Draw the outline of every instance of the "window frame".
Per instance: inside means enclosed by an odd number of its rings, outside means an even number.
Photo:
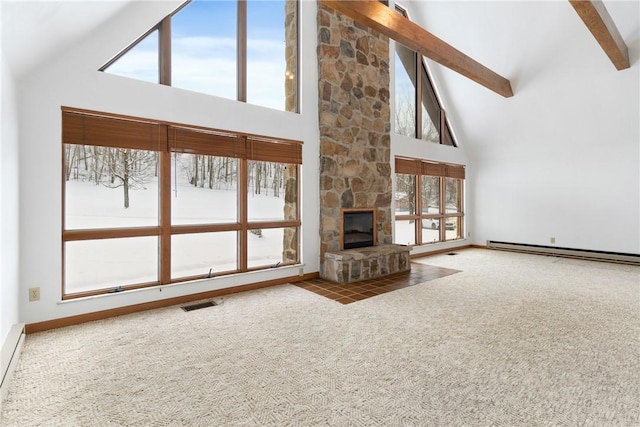
[[[415,208],[413,214],[403,214],[399,215],[394,212],[394,221],[413,221],[415,242],[417,246],[434,243],[441,243],[449,241],[464,239],[464,196],[465,166],[397,156],[395,160],[395,175],[402,174],[414,177],[413,201]],[[439,177],[439,210],[438,214],[422,213],[422,176]],[[447,212],[446,197],[446,179],[457,179],[459,188],[458,212]],[[439,239],[434,242],[424,242],[422,238],[422,220],[439,220]],[[457,237],[452,239],[446,239],[446,223],[449,218],[456,218],[459,225],[457,229]]]
[[[414,138],[426,142],[423,138],[422,120],[423,114],[423,79],[429,85],[434,97],[439,114],[438,123],[433,123],[438,127],[439,139],[438,144],[447,146],[458,147],[457,142],[451,130],[446,114],[427,68],[424,57],[413,50],[415,69],[411,71],[415,76],[414,93],[415,112],[414,123],[415,121]],[[408,19],[410,18],[406,9],[396,3],[394,7],[397,12]],[[404,47],[408,50],[411,49]]]
[[[66,261],[65,246],[66,242],[135,237],[158,236],[158,281],[117,286],[116,291],[150,287],[207,278],[206,275],[171,278],[171,239],[172,235],[233,231],[237,233],[237,269],[216,273],[216,276],[260,270],[273,267],[273,265],[257,266],[248,268],[247,249],[247,234],[251,229],[295,228],[295,260],[281,262],[277,266],[296,265],[300,263],[301,222],[300,203],[302,152],[302,142],[298,141],[208,128],[66,107],[62,107],[62,219],[61,223],[62,265],[62,281],[61,291],[63,300],[114,292],[113,287],[96,289],[91,291],[67,293],[65,287],[65,275]],[[65,225],[66,215],[66,197],[65,148],[66,144],[77,144],[80,138],[91,138],[100,141],[100,145],[94,143],[84,144],[110,148],[115,145],[104,145],[104,141],[109,139],[109,126],[113,125],[114,135],[117,135],[117,124],[130,123],[143,129],[158,129],[157,149],[150,150],[158,152],[158,226],[132,226],[117,228],[67,229]],[[172,225],[171,196],[172,154],[178,152],[175,134],[177,130],[213,135],[214,142],[234,138],[238,141],[238,149],[233,157],[238,160],[238,181],[236,193],[238,208],[236,222]],[[295,219],[260,221],[249,221],[247,217],[248,172],[247,163],[253,160],[295,165]],[[80,126],[78,118],[97,121],[104,120],[112,123],[96,132],[86,128],[84,120]],[[205,151],[207,146],[191,141],[191,154],[211,155]],[[149,150],[143,140],[132,140],[133,148]]]
[[[103,72],[134,48],[139,43],[152,33],[158,29],[158,57],[159,61],[158,68],[159,79],[158,83],[167,86],[172,86],[172,62],[171,35],[172,28],[171,19],[183,9],[190,4],[192,0],[187,0],[175,10],[121,51],[97,70]],[[237,8],[236,83],[236,101],[247,103],[247,0],[236,0]],[[299,0],[284,0],[287,1],[295,1],[295,21],[296,31],[295,40],[296,50],[293,68],[295,95],[294,104],[292,110],[287,110],[286,103],[287,96],[285,92],[285,108],[281,111],[300,113],[300,25]]]

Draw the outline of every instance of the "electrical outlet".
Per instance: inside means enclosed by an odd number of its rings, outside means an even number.
[[[32,287],[34,288],[29,288],[28,292],[29,298],[29,302],[38,301],[40,300],[40,287]]]
[[[550,239],[550,243],[553,244],[557,243],[556,242],[556,238],[555,237],[551,237]]]
[[[466,237],[471,237],[471,232],[466,233],[469,235]]]
[[[299,268],[299,276],[303,276],[304,272],[304,269],[303,268]]]

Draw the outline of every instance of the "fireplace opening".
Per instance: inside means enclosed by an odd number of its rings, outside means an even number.
[[[343,249],[348,249],[372,246],[376,245],[375,226],[375,219],[374,210],[342,210],[342,243]]]

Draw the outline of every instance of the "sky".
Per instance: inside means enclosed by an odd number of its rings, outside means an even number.
[[[172,86],[236,100],[237,85],[236,70],[236,39],[237,3],[233,1],[193,0],[172,17]],[[284,110],[284,84],[286,67],[285,58],[284,15],[285,1],[260,0],[254,1],[249,0],[247,4],[247,102],[280,110]],[[158,82],[158,36],[156,30],[108,68],[107,72],[156,83]]]

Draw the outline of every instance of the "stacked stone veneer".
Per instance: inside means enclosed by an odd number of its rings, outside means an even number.
[[[321,276],[328,278],[326,268],[326,254],[340,251],[341,208],[375,208],[377,220],[376,227],[378,245],[387,245],[392,243],[391,209],[392,192],[390,158],[389,49],[388,38],[331,9],[319,5],[317,19],[318,27],[319,107],[320,142],[320,192]]]
[[[406,246],[396,245],[381,245],[371,247],[355,249],[337,252],[326,252],[324,262],[324,278],[340,283],[347,283],[379,277],[391,274],[410,270],[410,248]]]

